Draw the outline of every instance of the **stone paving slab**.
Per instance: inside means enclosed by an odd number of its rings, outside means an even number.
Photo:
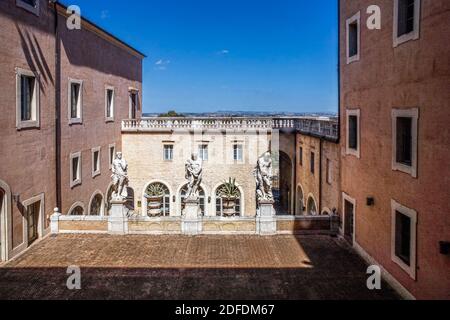
[[[366,264],[343,241],[327,236],[277,236],[271,237],[249,236],[155,236],[139,235],[119,236],[86,235],[60,235],[47,238],[13,261],[0,268],[0,299],[217,299],[247,300],[252,299],[399,299],[398,295],[384,282],[380,291],[369,291],[366,286]],[[82,289],[73,291],[66,289],[67,271],[69,265],[78,265],[81,269]]]

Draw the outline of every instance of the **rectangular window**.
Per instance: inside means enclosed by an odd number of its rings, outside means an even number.
[[[350,150],[351,149],[357,149],[358,141],[358,137],[357,133],[358,131],[358,127],[357,122],[358,124],[357,117],[358,116],[352,115],[350,116],[349,117],[349,139],[348,141]]]
[[[199,158],[204,161],[207,161],[208,159],[208,145],[199,145],[198,152]]]
[[[129,95],[130,103],[129,101],[130,106],[129,115],[130,119],[136,119],[137,114],[138,100],[138,93],[136,90],[132,90],[131,92],[130,90],[130,97]]]
[[[36,127],[39,127],[40,120],[39,117],[39,81],[34,72],[17,68],[16,73],[17,99],[16,97],[16,123],[17,129]]]
[[[417,213],[416,211],[401,205],[392,199],[391,203],[392,213],[392,224],[391,247],[392,260],[396,263],[410,275],[414,280],[416,275],[416,237],[417,217]]]
[[[393,133],[392,142],[393,147],[392,162],[393,170],[400,171],[407,173],[414,177],[417,177],[417,134],[418,118],[419,112],[417,108],[412,109],[393,109],[392,114],[392,135]]]
[[[331,163],[330,159],[326,159],[326,180],[328,184],[331,184],[332,177],[331,168]]]
[[[399,45],[410,40],[415,40],[419,38],[419,24],[420,14],[421,0],[394,0],[394,47]]]
[[[110,144],[109,147],[109,167],[111,168],[113,162],[115,157],[115,148],[116,150],[115,144]]]
[[[347,110],[347,119],[346,123],[347,127],[346,131],[347,137],[346,136],[347,141],[346,146],[346,154],[355,155],[353,156],[360,157],[360,109],[354,110]]]
[[[233,147],[233,160],[236,161],[243,161],[243,145],[239,144],[234,144]]]
[[[114,88],[110,87],[109,86],[106,90],[105,96],[106,108],[105,113],[106,121],[113,121],[114,119],[114,92],[115,94]]]
[[[172,145],[164,145],[163,157],[165,161],[171,161],[173,160],[173,156],[174,146]]]
[[[70,187],[72,188],[77,185],[81,184],[81,152],[77,152],[70,155]]]
[[[359,12],[350,18],[346,20],[347,43],[347,64],[356,61],[360,60],[360,12]]]
[[[404,117],[397,117],[397,131],[396,135],[397,143],[396,150],[397,148],[396,154],[396,158],[397,162],[411,167],[412,157],[412,137],[411,133],[412,127],[412,118]]]
[[[92,177],[94,177],[100,174],[101,172],[100,167],[101,169],[101,148],[99,147],[95,148],[94,148],[91,150],[92,154]]]
[[[39,16],[39,10],[40,0],[16,0],[16,4],[17,6],[26,10],[36,15],[37,16]]]
[[[68,97],[69,101],[69,123],[71,124],[82,123],[82,81],[69,79],[69,93]]]
[[[411,258],[410,246],[411,240],[411,219],[407,216],[398,211],[395,211],[396,218],[395,245],[395,252],[396,256],[400,258],[404,263],[410,266]]]
[[[310,169],[312,174],[316,173],[315,172],[315,153],[313,152],[311,152],[310,165]]]
[[[299,149],[299,162],[300,166],[303,166],[303,149],[301,146]]]

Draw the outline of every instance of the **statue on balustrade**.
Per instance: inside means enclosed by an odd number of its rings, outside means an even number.
[[[272,190],[272,183],[273,179],[272,166],[272,158],[270,152],[266,152],[265,154],[258,159],[256,168],[253,173],[255,177],[256,183],[256,191],[258,203],[265,202],[273,202],[274,198]]]
[[[186,194],[186,199],[194,199],[194,200],[198,199],[200,186],[202,181],[203,171],[203,164],[201,160],[196,153],[193,153],[190,159],[188,159],[185,165],[185,177],[188,181],[188,188]]]
[[[121,152],[117,152],[112,164],[112,177],[111,175],[113,186],[113,190],[112,199],[122,201],[126,199],[128,195],[127,193],[128,179],[128,165],[126,161],[123,157]]]

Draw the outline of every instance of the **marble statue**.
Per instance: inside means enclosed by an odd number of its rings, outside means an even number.
[[[128,165],[126,161],[123,157],[121,152],[117,152],[112,164],[112,174],[111,178],[112,178],[113,187],[112,200],[124,200],[128,197],[127,191],[128,179],[128,175],[127,171],[128,169]]]
[[[266,152],[265,154],[258,159],[256,169],[255,167],[254,174],[256,182],[256,188],[257,198],[259,203],[263,201],[274,201],[272,189],[272,182],[273,178],[272,167],[272,158],[270,152]]]
[[[185,167],[186,172],[185,177],[188,181],[188,189],[186,193],[186,199],[197,199],[199,195],[199,191],[200,185],[202,181],[203,170],[202,166],[203,166],[202,160],[199,158],[197,154],[193,153],[190,159],[187,160]]]

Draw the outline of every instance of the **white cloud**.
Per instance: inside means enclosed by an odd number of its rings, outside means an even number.
[[[157,70],[166,70],[168,65],[172,62],[169,60],[160,59],[156,61],[155,64],[156,67],[154,68]]]
[[[107,10],[102,10],[101,13],[101,19],[106,19],[110,17],[109,11]]]
[[[222,50],[217,53],[220,55],[225,55],[229,54],[229,50],[225,49]]]

